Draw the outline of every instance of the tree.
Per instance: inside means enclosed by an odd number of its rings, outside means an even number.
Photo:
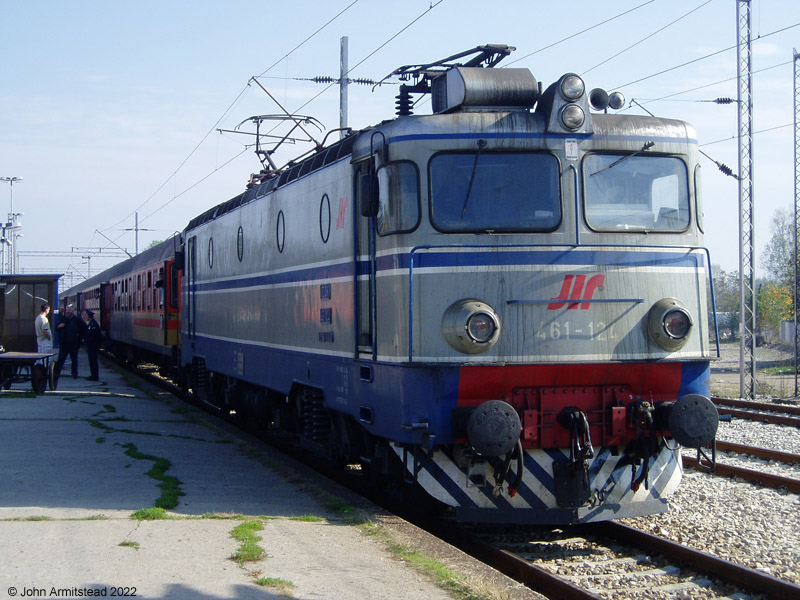
[[[757,305],[757,320],[759,326],[775,330],[779,329],[781,321],[793,319],[793,296],[790,289],[783,285],[773,282],[768,281],[759,286],[756,299]]]
[[[730,329],[730,339],[736,339],[740,320],[740,302],[739,279],[738,272],[727,272],[715,264],[712,269],[718,328]]]
[[[790,210],[782,208],[775,211],[772,221],[771,230],[771,237],[764,249],[761,256],[761,264],[767,274],[767,279],[788,287],[790,291],[794,285],[794,216]]]

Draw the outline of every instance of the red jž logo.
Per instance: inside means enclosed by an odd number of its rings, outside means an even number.
[[[593,275],[586,281],[587,275],[578,275],[568,274],[565,275],[559,295],[551,300],[555,301],[548,304],[547,310],[556,310],[561,308],[567,303],[567,309],[577,309],[579,305],[582,310],[588,310],[590,303],[585,300],[591,300],[596,289],[603,286],[605,278],[604,274]],[[565,302],[569,300],[574,302]]]

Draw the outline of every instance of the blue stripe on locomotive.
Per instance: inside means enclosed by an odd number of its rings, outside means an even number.
[[[704,255],[685,252],[654,252],[565,250],[557,251],[548,250],[496,251],[490,246],[480,246],[493,252],[464,252],[428,251],[413,255],[414,268],[433,268],[489,266],[540,265],[587,265],[640,266],[702,267],[706,261]],[[351,261],[299,269],[280,273],[263,274],[209,282],[199,282],[193,285],[193,290],[198,292],[333,279],[352,276],[353,268]],[[408,252],[378,257],[376,266],[377,272],[411,268],[412,255]],[[356,267],[358,276],[369,274],[369,261],[359,260]]]

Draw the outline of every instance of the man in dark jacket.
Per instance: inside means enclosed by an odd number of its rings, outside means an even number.
[[[91,376],[86,379],[93,381],[98,381],[99,377],[98,362],[98,351],[102,341],[102,334],[98,323],[94,318],[94,312],[87,309],[84,312],[84,319],[86,326],[83,335],[83,339],[86,346]]]
[[[78,377],[78,350],[85,326],[82,320],[75,317],[73,306],[70,304],[65,307],[64,314],[59,314],[56,330],[59,337],[59,351],[57,360],[55,366],[55,374],[57,378],[68,355],[71,360],[71,370],[73,379]]]

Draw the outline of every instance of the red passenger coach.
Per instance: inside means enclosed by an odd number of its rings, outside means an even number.
[[[133,257],[66,291],[62,296],[61,306],[71,302],[79,309],[93,310],[105,336],[107,349],[131,362],[151,361],[164,367],[177,363],[179,336],[180,312],[180,270],[175,263],[176,248],[180,245],[177,239],[169,239]]]

